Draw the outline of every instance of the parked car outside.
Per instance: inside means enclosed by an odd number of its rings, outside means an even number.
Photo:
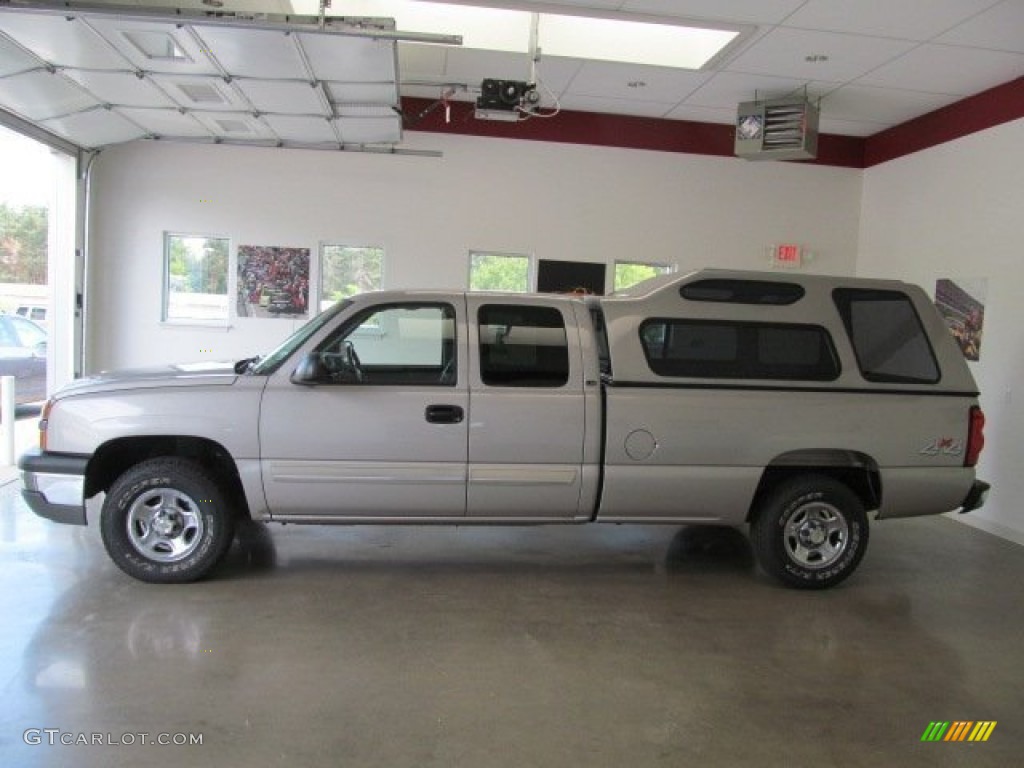
[[[37,324],[18,315],[0,315],[0,376],[14,376],[16,380],[16,403],[21,404],[45,400],[46,393],[47,332]]]

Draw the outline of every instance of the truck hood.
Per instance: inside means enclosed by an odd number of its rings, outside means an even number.
[[[130,389],[197,386],[228,386],[234,383],[238,377],[231,362],[223,361],[214,362],[204,361],[193,363],[188,363],[104,372],[73,381],[61,388],[55,395],[58,399],[69,396]]]

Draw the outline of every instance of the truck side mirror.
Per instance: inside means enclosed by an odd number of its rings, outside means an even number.
[[[324,381],[327,377],[327,371],[323,363],[319,354],[314,351],[303,356],[290,377],[290,381],[295,384],[304,385],[312,385]]]

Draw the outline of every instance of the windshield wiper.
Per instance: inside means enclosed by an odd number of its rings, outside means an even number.
[[[234,370],[236,374],[241,374],[249,372],[260,360],[261,356],[257,355],[252,357],[241,359],[234,364]]]

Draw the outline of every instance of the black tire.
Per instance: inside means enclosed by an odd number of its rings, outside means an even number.
[[[770,493],[755,511],[750,531],[753,548],[762,569],[788,586],[809,589],[823,589],[837,585],[854,572],[864,555],[868,544],[868,521],[862,502],[846,485],[830,477],[822,475],[804,475],[784,482]]]
[[[108,553],[118,567],[131,576],[149,583],[180,583],[194,581],[204,577],[222,558],[232,542],[234,533],[234,514],[218,484],[203,467],[193,461],[177,458],[157,458],[144,461],[123,473],[111,486],[102,508],[100,525],[103,541]]]

